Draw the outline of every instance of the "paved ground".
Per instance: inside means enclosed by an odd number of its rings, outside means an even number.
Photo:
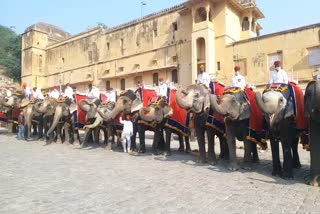
[[[271,162],[270,151],[260,153],[261,163],[255,166],[255,170],[251,172],[244,171],[230,172],[226,169],[226,163],[221,162],[216,166],[198,165],[194,162],[195,156],[182,154],[174,152],[172,157],[153,156],[149,153],[142,155],[130,155],[115,151],[109,151],[96,147],[81,149],[77,146],[56,144],[45,146],[44,142],[20,142],[14,137],[0,133],[0,213],[6,214],[13,213],[60,213],[170,213],[313,213],[320,213],[320,188],[311,187],[304,184],[304,179],[308,172],[309,160],[307,152],[300,150],[303,168],[295,172],[295,180],[287,181],[270,176],[271,168]],[[196,143],[192,142],[192,148],[197,149]],[[239,157],[244,151],[238,150]],[[177,149],[177,142],[173,146]]]

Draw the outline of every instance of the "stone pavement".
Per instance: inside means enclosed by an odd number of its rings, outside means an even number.
[[[172,157],[153,156],[149,153],[141,155],[130,155],[117,151],[107,151],[99,147],[89,147],[84,149],[71,145],[54,144],[46,146],[44,142],[37,141],[31,142],[17,141],[15,137],[4,134],[2,129],[0,136],[0,214],[29,213],[56,213],[60,214],[67,213],[207,213],[320,213],[320,188],[311,187],[304,184],[304,180],[308,173],[309,161],[308,152],[300,150],[303,168],[295,171],[295,181],[285,181],[279,178],[270,176],[271,170],[271,155],[269,150],[260,154],[261,163],[255,166],[255,170],[250,172],[242,170],[235,172],[227,171],[225,162],[219,162],[218,166],[199,165],[194,162],[196,156],[183,154],[174,151]],[[196,142],[192,142],[192,150],[197,148]],[[243,151],[239,148],[237,156],[242,156]],[[175,141],[173,151],[179,147]],[[150,139],[146,142],[150,145]]]

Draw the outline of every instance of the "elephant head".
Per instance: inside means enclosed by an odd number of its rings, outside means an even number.
[[[80,109],[84,112],[86,112],[86,116],[87,120],[89,118],[94,118],[96,115],[96,108],[98,107],[97,103],[91,101],[86,99],[82,99],[84,100],[80,100],[78,105]]]
[[[23,99],[23,95],[19,93],[13,93],[11,97],[7,98],[3,97],[3,100],[2,98],[1,103],[4,109],[7,110],[11,109],[12,108],[19,108],[21,107],[21,103]]]
[[[108,102],[107,104],[101,105],[99,107],[99,111],[100,111],[104,114],[106,115],[110,113],[114,108],[115,107],[115,103],[113,102]],[[95,120],[92,124],[88,125],[85,125],[84,128],[95,128],[100,125],[103,121],[103,118],[99,115],[100,114],[96,112],[95,119]]]
[[[114,109],[110,112],[106,114],[105,114],[99,110],[98,111],[99,115],[106,121],[113,120],[118,114],[123,112],[126,113],[130,113],[139,110],[140,107],[142,107],[142,103],[141,98],[139,94],[139,92],[134,93],[132,90],[128,90],[119,97],[115,105]]]
[[[42,114],[51,115],[49,114],[53,115],[55,107],[57,103],[54,100],[50,99],[45,99],[45,100],[38,102],[35,103],[34,106],[35,111]]]
[[[218,101],[218,97],[215,95],[210,94],[210,101],[212,109],[226,119],[233,120],[239,120],[248,119],[250,116],[250,112],[249,105],[244,96],[244,92],[240,92],[236,93],[227,93],[222,96],[219,100],[219,103]]]
[[[319,97],[320,91],[320,81],[311,81],[306,88],[304,98],[304,107],[305,115],[315,121],[319,123],[320,123],[320,95]]]
[[[266,119],[269,123],[270,127],[272,127],[276,124],[277,124],[284,119],[293,115],[294,115],[293,103],[290,99],[290,97],[289,90],[280,91],[272,90],[268,90],[270,91],[265,91],[262,96],[259,92],[255,93],[255,99],[258,106],[262,113],[264,113]]]
[[[55,108],[53,121],[50,128],[47,133],[47,135],[51,134],[56,127],[59,122],[62,118],[70,116],[69,106],[64,103],[59,103]]]
[[[177,104],[182,108],[195,113],[200,113],[200,112],[208,110],[210,106],[209,93],[208,89],[205,86],[201,85],[189,85],[185,90],[180,88],[177,92],[175,96]]]
[[[148,107],[144,107],[140,109],[139,114],[142,120],[143,120],[157,124],[161,123],[164,119],[172,115],[173,113],[173,109],[164,101],[162,101],[162,102],[154,104],[149,105]]]

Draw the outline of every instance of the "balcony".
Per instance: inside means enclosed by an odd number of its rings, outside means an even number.
[[[238,0],[238,1],[243,7],[247,8],[256,6],[256,1],[254,0]]]

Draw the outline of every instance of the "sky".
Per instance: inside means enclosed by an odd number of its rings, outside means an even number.
[[[98,25],[96,23],[103,23],[109,27],[112,27],[126,22],[141,17],[141,11],[144,16],[184,2],[186,0],[142,0],[147,5],[141,6],[141,0],[94,0],[87,1],[83,0],[29,0],[25,1],[17,0],[0,0],[0,24],[9,27],[19,34],[23,33],[26,28],[31,25],[41,21],[55,25],[72,34],[76,34]],[[320,23],[320,0],[306,0],[302,1],[294,0],[256,0],[257,5],[264,14],[265,18],[258,21],[263,28],[260,35],[262,35],[312,24]]]

